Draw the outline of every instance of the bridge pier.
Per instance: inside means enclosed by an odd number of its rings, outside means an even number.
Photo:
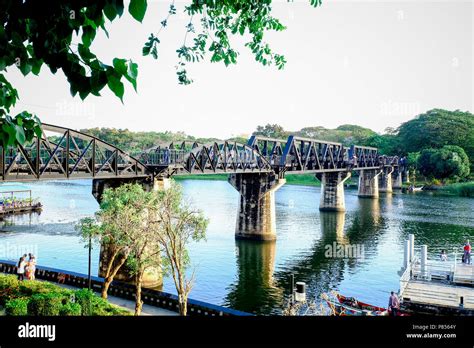
[[[274,193],[287,181],[272,173],[239,173],[230,175],[229,182],[240,194],[240,198],[236,224],[235,237],[238,239],[260,240],[267,241],[276,239],[276,229],[275,200]]]
[[[402,172],[402,182],[409,183],[410,183],[409,172],[409,171],[407,168],[406,170]]]
[[[321,191],[319,211],[323,211],[341,212],[345,211],[344,183],[351,175],[351,173],[346,171],[342,172],[331,172],[316,174],[317,179],[321,181]]]
[[[93,179],[92,193],[100,205],[104,191],[109,188],[116,188],[124,184],[131,183],[138,183],[142,185],[146,191],[165,189],[171,184],[168,178],[151,180],[150,178],[142,178],[138,179],[134,178],[116,178],[112,179]],[[163,282],[161,269],[151,267],[146,270],[143,279],[143,286],[149,288],[158,288],[162,286]],[[106,269],[108,262],[110,249],[111,249],[110,245],[103,243],[102,242],[100,251],[99,272],[99,277],[104,277],[106,273]],[[134,279],[125,263],[117,273],[114,279],[121,281],[133,283]]]
[[[95,198],[99,204],[102,202],[102,197],[105,190],[109,188],[117,188],[124,184],[133,183],[138,183],[143,186],[146,191],[150,191],[154,186],[154,182],[149,178],[115,178],[111,179],[93,179],[92,186],[92,193]]]
[[[394,170],[394,167],[384,167],[381,174],[379,176],[379,192],[391,193],[393,192],[392,183],[392,174]]]
[[[358,196],[360,197],[375,198],[379,197],[379,192],[378,177],[381,173],[381,170],[377,169],[371,169],[367,170],[361,170],[359,175]]]
[[[402,187],[402,175],[400,169],[396,169],[392,174],[392,188],[395,189],[401,189]]]

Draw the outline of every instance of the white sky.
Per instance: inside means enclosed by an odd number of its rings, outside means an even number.
[[[26,109],[35,113],[45,122],[73,128],[105,127],[126,128],[136,131],[183,131],[194,136],[226,138],[233,135],[250,134],[259,125],[275,122],[292,131],[309,126],[335,127],[349,123],[368,127],[380,132],[387,127],[395,127],[419,113],[435,107],[473,111],[473,46],[473,1],[325,1],[319,9],[311,7],[308,0],[292,2],[276,1],[273,14],[289,27],[283,32],[267,34],[267,40],[276,52],[285,54],[288,62],[284,70],[260,66],[242,45],[243,39],[233,39],[240,52],[237,65],[227,68],[222,64],[200,63],[187,65],[189,75],[195,82],[189,86],[178,85],[174,67],[177,61],[175,50],[182,44],[187,17],[179,14],[171,17],[169,25],[160,35],[159,61],[141,55],[142,46],[150,33],[158,30],[160,21],[166,16],[170,1],[150,1],[143,25],[134,21],[128,13],[108,26],[110,39],[100,32],[93,44],[93,51],[107,64],[115,57],[130,58],[139,64],[138,94],[127,82],[123,105],[105,86],[101,97],[90,96],[83,102],[69,93],[69,86],[62,72],[52,75],[47,67],[43,67],[40,76],[23,77],[15,67],[6,75],[17,88],[21,98],[13,114]],[[184,2],[177,2],[178,11],[182,10]]]

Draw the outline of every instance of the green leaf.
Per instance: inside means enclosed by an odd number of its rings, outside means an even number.
[[[78,44],[78,51],[80,55],[85,62],[88,62],[97,57],[92,53],[91,53],[89,48],[82,44]]]
[[[127,73],[128,68],[127,67],[127,63],[126,59],[114,58],[113,61],[113,65],[116,71],[120,73],[122,75],[126,75]]]
[[[109,3],[107,4],[106,4],[103,10],[107,18],[112,22],[115,18],[118,15],[116,6],[110,3]]]
[[[26,139],[25,134],[23,127],[19,126],[16,126],[15,128],[16,132],[15,134],[17,142],[21,144],[23,144],[24,143]]]
[[[22,74],[25,76],[30,73],[32,69],[32,65],[27,61],[23,60],[19,68]]]
[[[128,9],[129,12],[136,21],[142,22],[143,18],[144,18],[147,7],[147,0],[131,0]]]
[[[118,97],[119,97],[123,104],[124,87],[123,83],[120,81],[120,77],[118,77],[112,73],[108,73],[107,76],[108,81],[107,84],[111,91]]]
[[[31,59],[32,68],[32,72],[34,75],[38,75],[41,69],[43,62],[43,60],[41,59]]]
[[[96,29],[91,26],[84,26],[83,29],[82,42],[84,46],[88,48],[91,44],[95,37],[96,33]]]

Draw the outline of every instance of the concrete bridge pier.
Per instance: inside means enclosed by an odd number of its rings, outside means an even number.
[[[407,170],[403,171],[402,174],[402,182],[405,183],[410,183],[409,172],[408,168]]]
[[[379,192],[391,193],[393,192],[392,183],[392,174],[394,170],[394,167],[384,167],[381,174],[379,176]]]
[[[378,176],[383,172],[379,169],[369,169],[367,170],[361,170],[359,175],[358,196],[360,197],[375,198],[379,197],[379,184],[378,186],[379,181]]]
[[[402,187],[402,175],[400,170],[398,169],[392,173],[392,188],[395,189],[401,189]]]
[[[316,174],[317,179],[321,181],[321,190],[320,203],[319,210],[329,212],[341,212],[345,211],[344,183],[351,175],[351,173],[346,171],[342,172],[331,172]]]
[[[272,173],[238,173],[229,176],[229,182],[240,194],[238,211],[236,224],[235,237],[238,239],[243,239],[267,241],[276,239],[276,225],[275,200],[274,193],[287,181]]]
[[[116,188],[124,184],[131,183],[138,183],[142,185],[146,191],[150,191],[153,189],[166,189],[170,184],[170,179],[166,178],[161,179],[141,178],[116,178],[112,179],[93,179],[92,193],[100,205],[104,191],[109,188]],[[143,279],[143,286],[149,288],[161,288],[163,283],[162,272],[160,268],[149,268],[145,273]],[[104,277],[106,273],[106,269],[108,262],[111,246],[102,242],[100,251],[99,272],[99,277]],[[124,264],[116,275],[114,279],[121,281],[133,283],[134,281],[130,271],[125,264]]]

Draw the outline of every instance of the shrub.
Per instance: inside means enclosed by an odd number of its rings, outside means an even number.
[[[17,288],[19,283],[16,276],[12,275],[1,275],[0,278],[0,290],[11,288]]]
[[[6,315],[14,315],[53,316],[53,315],[72,316],[84,315],[87,316],[98,315],[102,316],[121,315],[132,315],[130,311],[111,304],[96,295],[87,289],[83,289],[75,291],[63,288],[51,283],[36,281],[31,281],[19,282],[15,275],[0,275],[0,305],[9,307],[4,309]]]
[[[64,316],[80,316],[82,313],[82,309],[80,304],[76,303],[68,302],[62,307],[59,313],[59,315]]]
[[[45,294],[54,292],[64,297],[72,295],[72,291],[64,288],[59,287],[51,283],[43,282],[34,280],[32,281],[19,282],[19,291],[26,296],[30,296],[36,294]]]
[[[18,286],[19,282],[16,277],[17,276],[11,275],[0,275],[0,305],[4,306],[9,299],[16,297],[18,297],[19,293]]]
[[[7,301],[5,307],[5,314],[11,316],[26,316],[28,313],[27,307],[28,305],[29,299],[25,298],[16,298],[18,299],[14,299]]]
[[[75,293],[76,302],[80,305],[82,311],[82,315],[87,316],[88,316],[92,315],[93,309],[93,300],[95,296],[92,290],[87,289],[83,289],[77,290]]]
[[[64,296],[58,293],[49,293],[47,294],[39,294],[33,295],[28,305],[28,314],[36,316],[55,316],[59,315],[60,311],[63,306],[63,302]]]

